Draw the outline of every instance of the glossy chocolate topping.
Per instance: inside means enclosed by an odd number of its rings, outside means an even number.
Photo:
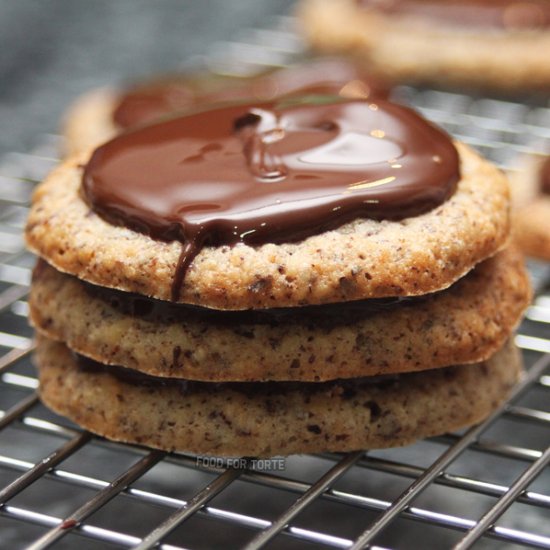
[[[296,98],[281,102],[234,104],[203,111],[124,133],[95,150],[83,173],[83,196],[91,208],[110,223],[127,226],[161,240],[179,240],[184,243],[172,299],[177,300],[180,285],[187,267],[203,245],[261,244],[294,241],[335,228],[356,218],[400,219],[421,214],[441,204],[454,192],[459,176],[458,154],[449,137],[408,108],[385,101],[346,100],[320,95],[314,101]]]
[[[546,28],[550,26],[550,0],[357,0],[362,7],[388,14],[437,20],[453,26],[477,27],[525,30]]]
[[[101,300],[120,313],[158,324],[179,322],[188,323],[205,323],[218,326],[237,327],[242,332],[244,327],[252,325],[288,326],[289,324],[313,327],[325,327],[329,329],[342,325],[349,325],[376,314],[398,307],[408,307],[428,301],[432,295],[409,297],[381,298],[321,305],[255,310],[217,310],[191,305],[163,301],[141,295],[94,285],[80,280],[90,296]]]
[[[540,187],[543,193],[550,194],[550,156],[548,156],[542,165],[540,172]]]
[[[129,368],[102,364],[82,355],[73,352],[78,368],[85,372],[93,373],[108,374],[127,384],[151,388],[162,387],[177,387],[183,394],[194,393],[213,393],[229,389],[254,397],[259,395],[274,394],[286,395],[290,391],[298,391],[309,394],[316,392],[331,392],[346,399],[350,399],[354,397],[361,386],[369,386],[373,385],[387,387],[395,384],[404,376],[411,376],[407,374],[397,374],[348,379],[338,379],[326,382],[299,382],[295,381],[281,382],[225,382],[221,383],[152,376]]]
[[[129,89],[121,97],[112,117],[116,125],[125,129],[149,122],[169,114],[214,102],[245,100],[268,101],[280,96],[300,94],[332,94],[344,97],[375,97],[386,98],[389,92],[387,87],[380,81],[362,71],[350,62],[328,58],[276,71],[250,78],[217,77],[210,75],[192,75],[169,78],[151,82]]]

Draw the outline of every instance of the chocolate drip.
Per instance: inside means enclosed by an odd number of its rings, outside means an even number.
[[[513,30],[529,30],[546,28],[550,26],[550,2],[546,0],[404,0],[356,0],[361,7],[386,14],[419,18],[440,21],[452,26],[477,27]]]
[[[202,247],[202,240],[198,233],[191,239],[182,245],[177,264],[171,288],[171,297],[172,301],[177,302],[179,298],[180,289],[183,283],[184,278],[187,271],[192,262]]]
[[[113,120],[118,127],[125,129],[139,125],[179,111],[183,111],[213,102],[244,100],[267,101],[279,96],[299,94],[334,94],[342,97],[383,98],[388,97],[388,89],[385,84],[362,71],[350,62],[327,58],[249,78],[215,77],[211,75],[199,74],[176,77],[150,82],[130,89],[122,95],[113,114]]]
[[[458,154],[449,137],[408,108],[385,101],[343,100],[329,95],[314,98],[294,98],[283,102],[243,103],[221,106],[124,133],[95,150],[84,171],[82,189],[84,198],[91,208],[110,223],[127,226],[164,241],[178,240],[184,243],[173,287],[173,300],[177,301],[186,270],[204,245],[219,246],[240,243],[255,245],[296,241],[340,226],[357,218],[384,219],[402,219],[424,213],[438,206],[451,196],[459,178]]]
[[[329,304],[282,308],[275,308],[256,310],[218,310],[197,306],[163,301],[141,295],[94,285],[81,281],[89,295],[95,299],[99,299],[120,313],[158,324],[179,322],[190,323],[204,323],[210,325],[233,327],[241,327],[253,325],[287,326],[291,324],[332,328],[342,325],[350,325],[376,314],[391,310],[396,307],[415,306],[430,299],[432,295],[412,297],[381,298]]]
[[[213,393],[228,390],[236,391],[252,397],[270,394],[280,394],[285,395],[289,392],[298,390],[305,394],[311,394],[315,392],[331,392],[335,395],[339,395],[346,399],[350,399],[354,397],[361,386],[373,385],[385,387],[397,383],[401,376],[407,376],[407,374],[395,375],[385,375],[348,379],[338,379],[326,382],[229,382],[218,383],[152,376],[129,368],[102,364],[82,355],[72,352],[78,368],[85,372],[92,373],[108,374],[127,384],[150,388],[174,387],[180,390],[182,394],[199,393]]]
[[[540,185],[541,191],[545,194],[550,194],[550,156],[547,157],[542,165],[540,172]]]

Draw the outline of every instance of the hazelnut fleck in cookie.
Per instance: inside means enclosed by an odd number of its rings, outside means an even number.
[[[121,132],[178,113],[203,107],[215,102],[255,99],[259,101],[271,99],[278,96],[329,93],[344,97],[385,98],[389,93],[389,87],[380,77],[376,78],[352,62],[334,58],[322,58],[286,68],[270,71],[251,77],[233,77],[217,76],[204,72],[168,76],[130,85],[121,89],[100,89],[89,92],[75,101],[66,114],[63,129],[65,140],[65,152],[69,155],[88,150],[106,141]]]
[[[406,445],[417,439],[451,431],[479,421],[485,417],[501,403],[521,374],[521,359],[514,345],[510,342],[489,360],[475,364],[401,375],[384,379],[368,378],[320,383],[239,383],[215,384],[158,379],[123,369],[108,368],[72,354],[65,345],[39,337],[36,360],[39,371],[41,399],[52,409],[90,430],[111,439],[165,449],[223,456],[262,456],[325,451],[341,451]]]
[[[122,365],[155,376],[210,381],[251,381],[284,380],[318,381],[414,371],[485,360],[500,349],[517,323],[530,298],[529,286],[521,255],[513,249],[508,249],[485,261],[448,289],[431,295],[407,300],[370,300],[333,305],[244,312],[221,312],[151,300],[144,297],[89,285],[42,263],[35,270],[30,299],[30,318],[37,330],[50,338],[67,343],[71,349],[106,364]]]
[[[547,61],[547,53],[550,49],[550,4],[545,0],[447,0],[443,2],[436,0],[304,0],[299,11],[303,29],[311,45],[319,51],[348,53],[361,60],[372,70],[394,81],[481,87],[505,91],[520,91],[550,88],[550,66]]]

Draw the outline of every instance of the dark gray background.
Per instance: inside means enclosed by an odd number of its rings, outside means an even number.
[[[68,103],[78,95],[93,87],[120,82],[133,77],[174,69],[185,65],[192,58],[205,53],[213,42],[232,39],[240,29],[261,26],[271,15],[287,13],[294,0],[0,0],[0,154],[10,151],[25,151],[37,141],[37,135],[56,131],[61,116]]]

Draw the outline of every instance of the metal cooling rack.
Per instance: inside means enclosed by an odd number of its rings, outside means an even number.
[[[48,411],[37,401],[37,382],[29,357],[33,347],[31,331],[26,324],[27,307],[26,298],[34,258],[24,250],[21,234],[33,185],[57,163],[58,136],[44,136],[29,154],[13,153],[0,160],[0,549],[87,548],[261,548],[457,548],[550,547],[550,265],[539,262],[530,265],[538,293],[516,338],[529,372],[504,405],[483,424],[463,432],[430,439],[405,448],[347,454],[305,455],[288,457],[285,471],[199,467],[192,455],[164,453],[101,440]],[[430,90],[400,89],[397,96],[414,104],[429,117],[501,165],[510,166],[519,155],[546,149],[550,140],[550,108],[540,103],[524,104]],[[259,66],[283,64],[303,50],[288,18],[278,18],[269,29],[246,33],[238,42],[219,45],[205,62],[225,72],[252,72]]]

